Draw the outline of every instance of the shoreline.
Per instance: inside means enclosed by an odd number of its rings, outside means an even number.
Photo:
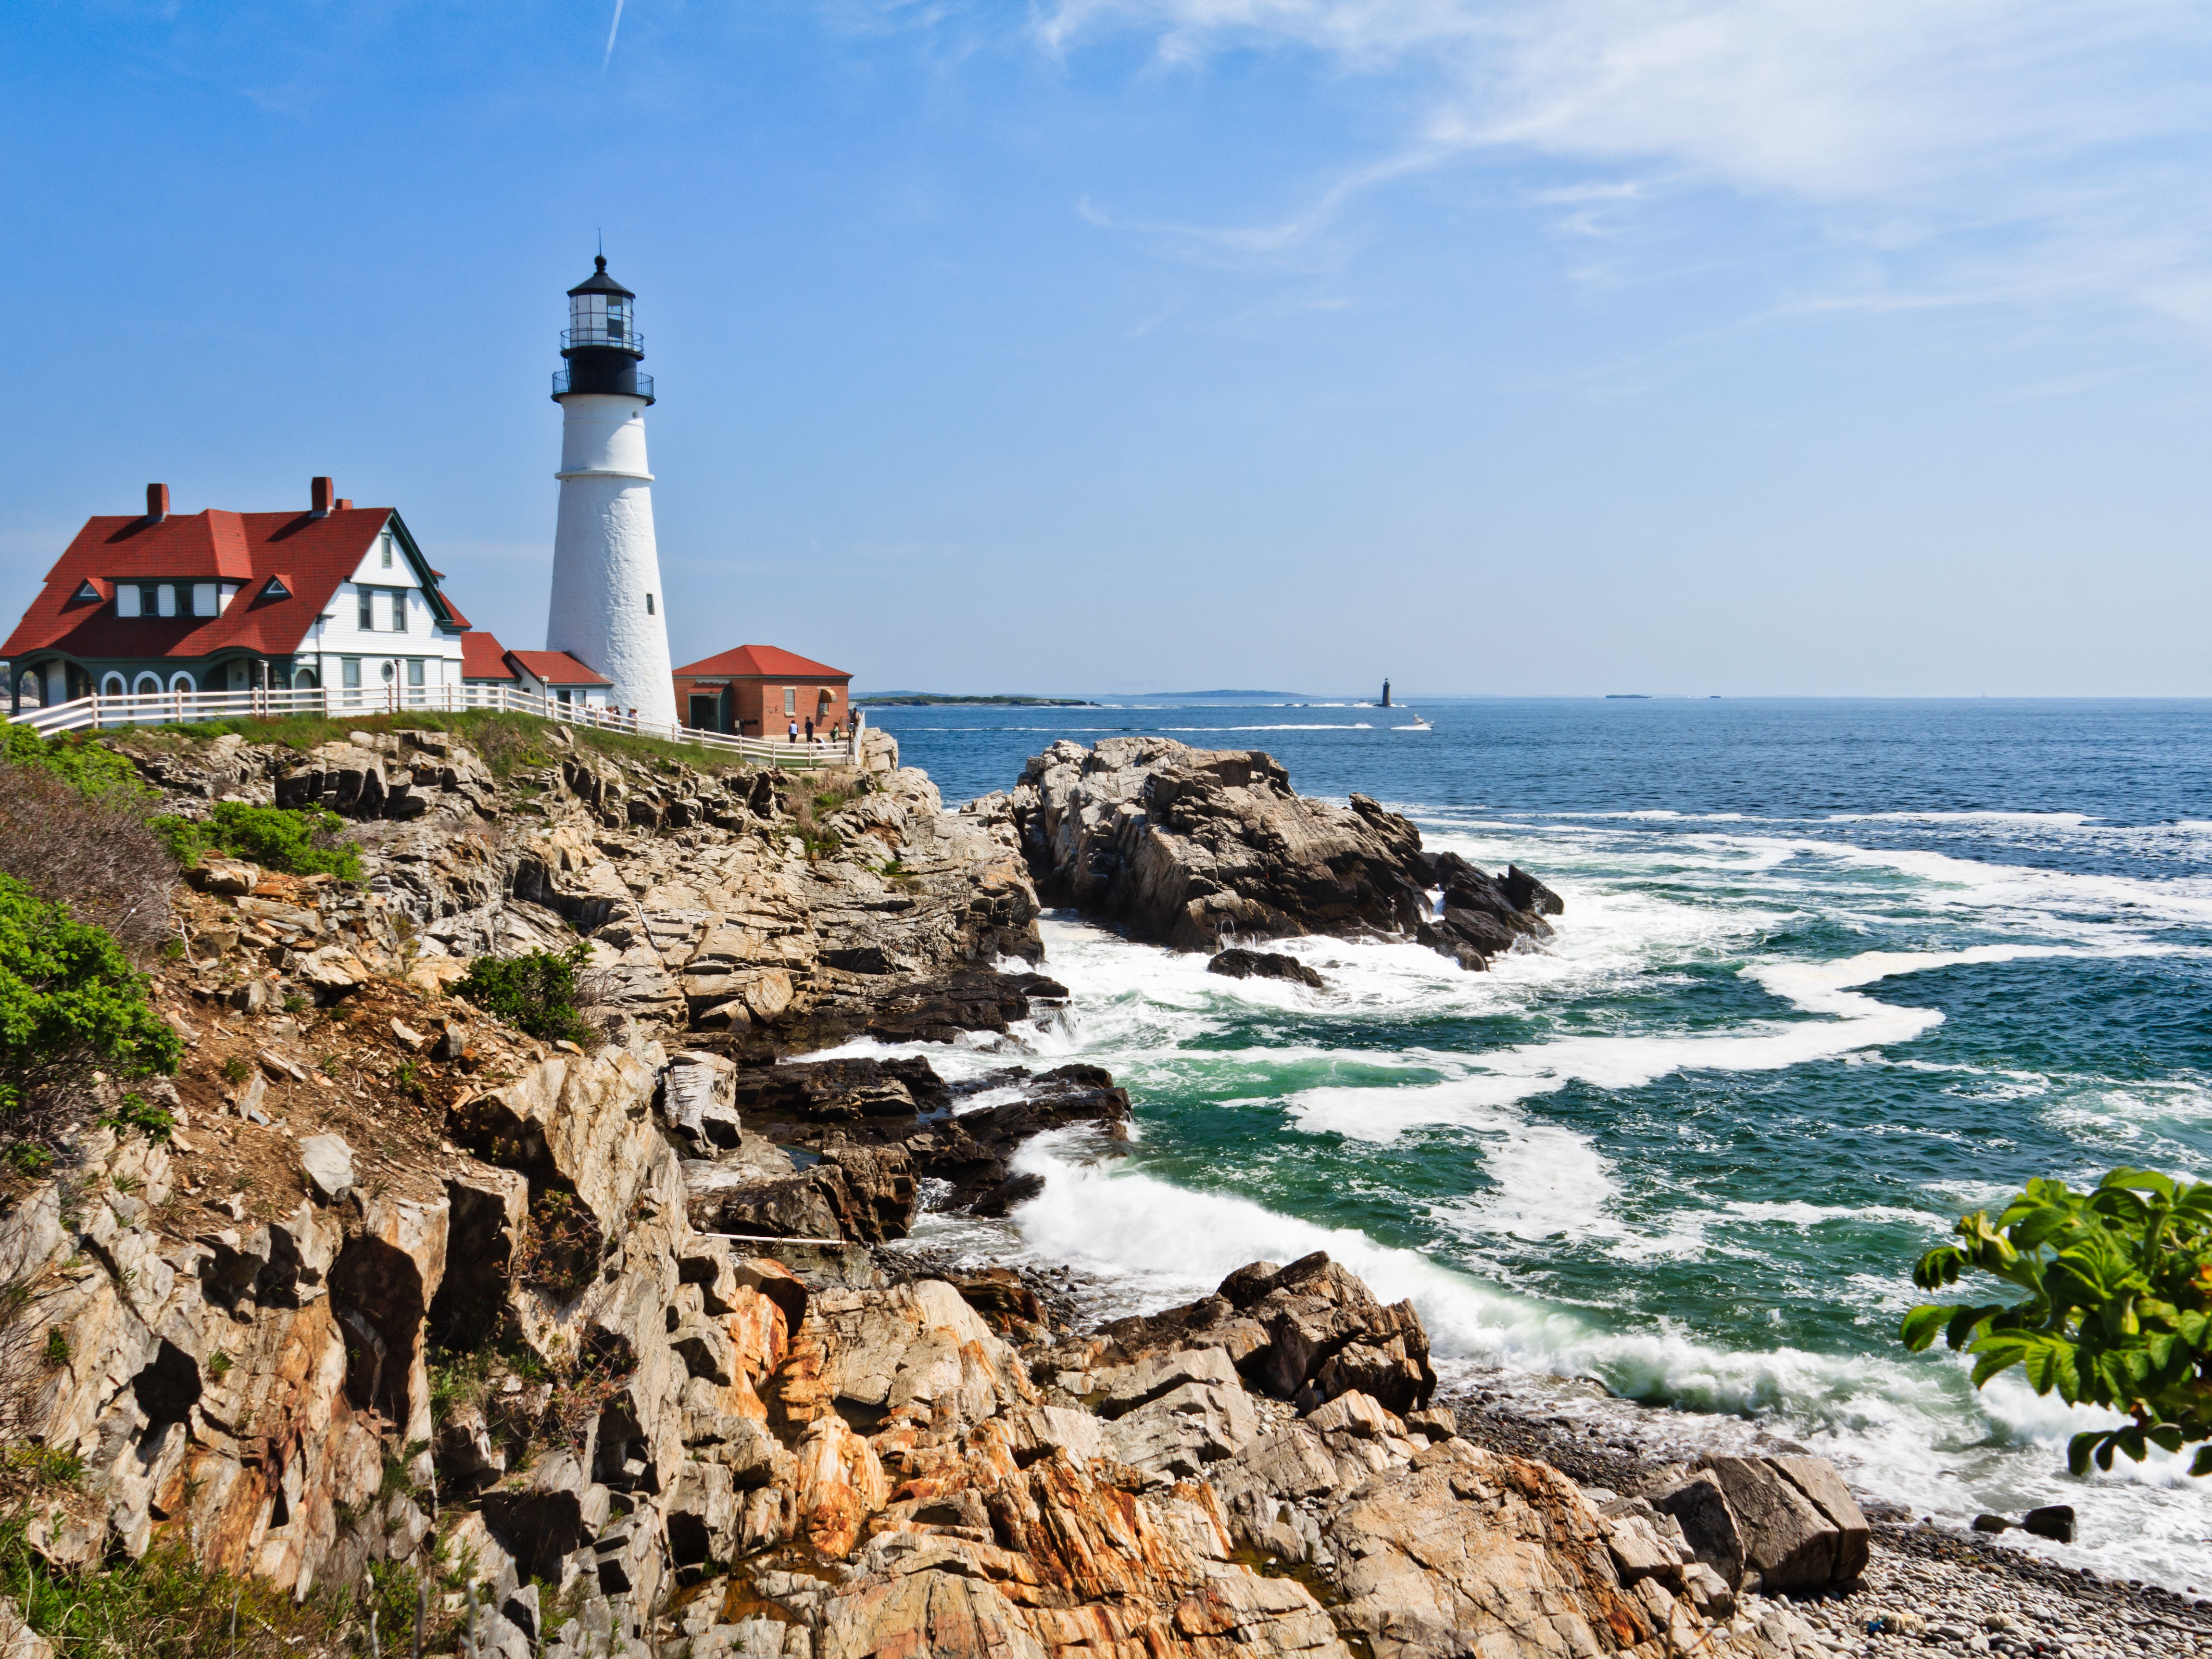
[[[1854,1488],[1872,1529],[1873,1562],[1850,1590],[1785,1598],[1811,1623],[1829,1652],[1844,1659],[1876,1659],[1931,1645],[2020,1659],[2057,1659],[2059,1655],[2212,1655],[2212,1595],[2117,1577],[1928,1518]],[[1636,1496],[1680,1475],[1687,1459],[1655,1453],[1560,1412],[1556,1405],[1512,1397],[1546,1379],[1595,1397],[1603,1385],[1499,1367],[1441,1379],[1433,1404],[1454,1411],[1461,1437],[1486,1449],[1548,1463],[1593,1494]],[[980,1249],[976,1233],[957,1243],[933,1243],[926,1233],[875,1248],[876,1264],[896,1279],[1007,1271],[1037,1299],[1060,1342],[1082,1339],[1101,1322],[1093,1310],[1116,1298],[1073,1264],[1012,1260]],[[1687,1418],[1668,1410],[1607,1396],[1611,1402],[1686,1428]],[[1804,1449],[1748,1424],[1749,1437],[1764,1450]],[[1700,1448],[1692,1436],[1668,1445],[1668,1453],[1743,1449],[1736,1446]],[[952,1222],[971,1219],[926,1209],[916,1217]],[[2211,1556],[2197,1591],[2212,1591]]]

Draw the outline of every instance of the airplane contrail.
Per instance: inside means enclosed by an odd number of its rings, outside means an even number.
[[[615,0],[612,19],[603,58],[602,72],[604,76],[610,63],[623,7],[624,0]]]

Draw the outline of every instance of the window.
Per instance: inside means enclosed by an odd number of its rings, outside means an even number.
[[[381,536],[380,557],[381,568],[386,569],[393,568],[394,559],[392,533],[387,530]]]
[[[793,687],[785,687],[784,691],[784,713],[787,715],[796,714],[797,708],[797,690]]]
[[[108,697],[123,696],[126,692],[126,683],[121,674],[111,672],[106,676],[102,683],[100,695]]]
[[[422,688],[425,684],[425,661],[420,659],[410,659],[408,662],[407,683],[410,688]]]
[[[358,624],[361,631],[374,631],[374,590],[364,586],[358,588]],[[348,684],[358,684],[356,679]]]
[[[358,690],[362,684],[362,660],[356,658],[345,658],[342,664],[342,679],[343,687],[349,690]]]
[[[408,592],[403,589],[397,589],[391,592],[390,598],[392,631],[407,632]]]
[[[221,583],[219,610],[226,612],[229,605],[240,589],[240,584],[234,582]]]
[[[173,617],[177,613],[177,592],[174,584],[160,584],[156,589],[157,601],[157,614],[162,617]]]
[[[161,688],[159,676],[151,672],[141,672],[134,684],[134,696],[158,695]]]
[[[141,597],[142,590],[136,585],[118,586],[116,595],[118,617],[135,618],[142,614]]]
[[[655,596],[649,591],[645,597],[645,608],[648,616],[656,614]]]
[[[216,583],[192,583],[191,599],[192,615],[197,617],[210,617],[219,614],[218,597],[219,585]]]

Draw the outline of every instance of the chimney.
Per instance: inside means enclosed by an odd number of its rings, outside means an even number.
[[[311,481],[311,515],[317,518],[326,517],[331,509],[333,496],[333,480],[329,477],[315,477]]]
[[[351,498],[340,498],[335,502],[336,509],[342,512],[352,510],[354,504]]]
[[[146,517],[149,522],[159,524],[165,520],[169,511],[169,489],[165,483],[148,483],[146,490],[147,509]]]

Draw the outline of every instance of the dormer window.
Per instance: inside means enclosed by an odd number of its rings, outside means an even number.
[[[91,580],[86,579],[73,596],[74,602],[96,602],[102,597],[95,585]]]
[[[271,576],[263,591],[263,598],[275,599],[287,599],[292,596],[290,592],[279,577]]]

